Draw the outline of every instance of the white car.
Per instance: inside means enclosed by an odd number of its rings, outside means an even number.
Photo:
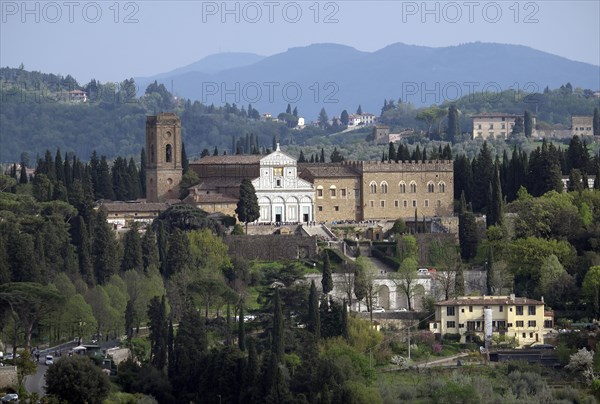
[[[374,307],[372,311],[374,313],[381,313],[385,312],[385,309],[382,307]]]
[[[45,364],[48,365],[52,365],[53,363],[53,356],[51,355],[47,355],[45,360]]]
[[[7,394],[0,399],[0,401],[5,402],[17,402],[19,399],[18,394],[14,393],[9,393],[11,394]]]

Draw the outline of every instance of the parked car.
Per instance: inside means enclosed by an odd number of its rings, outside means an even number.
[[[382,307],[374,307],[372,311],[374,313],[381,313],[385,312],[385,309]]]
[[[0,399],[0,401],[5,402],[17,402],[19,399],[18,394],[14,393],[10,393],[8,394],[7,394]]]
[[[47,355],[45,360],[45,364],[48,365],[52,365],[53,363],[53,356],[51,355]]]

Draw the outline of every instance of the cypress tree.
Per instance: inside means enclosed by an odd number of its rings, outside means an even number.
[[[464,294],[464,276],[462,264],[459,264],[456,270],[455,279],[455,285],[454,289],[455,293],[455,296],[463,296]]]
[[[187,173],[189,168],[189,161],[186,152],[185,147],[185,143],[182,142],[182,152],[181,156],[182,162],[181,160],[182,166],[182,170],[183,174]]]
[[[301,149],[300,154],[298,159],[298,163],[305,163],[306,161],[306,159],[302,150]]]
[[[279,289],[275,289],[275,292],[273,304],[273,315],[272,334],[271,353],[276,363],[283,363],[284,357],[284,328],[280,294]]]
[[[594,183],[594,189],[599,190],[600,190],[600,164],[599,162],[596,166],[596,171]]]
[[[166,273],[162,275],[167,279],[174,274],[182,272],[187,266],[189,264],[190,254],[189,242],[186,234],[178,228],[175,228],[169,237],[168,243]]]
[[[397,156],[395,147],[392,141],[389,142],[388,155],[388,161],[397,161]]]
[[[165,296],[163,295],[160,299],[157,295],[151,299],[148,309],[148,325],[150,332],[149,338],[150,340],[150,363],[157,369],[161,371],[164,369],[167,363],[167,352],[168,326],[166,312]]]
[[[494,290],[493,289],[493,276],[494,278],[493,269],[493,247],[490,245],[488,249],[488,253],[486,265],[486,283],[487,295],[493,295]]]
[[[95,188],[95,199],[103,199],[114,200],[115,195],[114,194],[111,177],[110,174],[110,170],[105,156],[102,156],[98,165],[97,178],[97,185]]]
[[[325,249],[325,253],[323,261],[323,272],[322,279],[321,283],[322,283],[323,292],[326,296],[333,288],[333,282],[332,277],[331,266],[329,256]]]
[[[246,349],[246,342],[244,321],[244,311],[243,304],[241,301],[239,310],[238,331],[238,346],[241,351],[245,351]]]
[[[524,128],[524,133],[526,137],[531,137],[533,129],[533,120],[531,114],[528,110],[524,110],[524,118],[523,122]]]
[[[139,173],[137,167],[133,158],[130,158],[127,168],[127,200],[134,200],[141,197],[142,192],[141,191],[140,182],[141,184]]]
[[[460,135],[460,127],[458,111],[454,104],[449,107],[448,112],[448,120],[447,141],[453,143],[454,143],[456,138]]]
[[[260,209],[259,207],[255,189],[252,183],[249,179],[243,179],[240,188],[239,198],[235,212],[236,212],[239,221],[245,223],[247,235],[247,231],[248,223],[257,220],[260,216]]]
[[[146,155],[145,148],[142,148],[140,158],[140,169],[139,173],[140,189],[140,197],[145,198],[146,196]]]
[[[349,338],[348,319],[348,309],[347,304],[345,299],[343,299],[342,305],[342,309],[341,330],[341,334],[343,338],[347,340]]]
[[[121,271],[126,272],[124,271],[132,270],[143,271],[144,267],[141,238],[140,237],[137,224],[134,224],[130,230],[123,236],[123,257],[121,263]]]
[[[316,339],[320,339],[320,314],[319,309],[318,296],[314,280],[312,280],[310,288],[308,302],[308,317],[307,330],[314,335]]]
[[[324,148],[323,149],[322,147],[320,157],[320,161],[318,162],[322,163],[325,163],[325,159]]]
[[[104,284],[117,271],[118,265],[118,261],[114,258],[118,256],[117,242],[112,230],[106,220],[106,214],[102,209],[97,213],[93,232],[94,236],[92,246],[92,261],[94,269],[94,273],[97,283]]]
[[[150,267],[159,268],[159,254],[156,236],[151,226],[148,226],[144,235],[141,240],[141,244],[143,267],[144,271],[148,271]]]
[[[19,184],[27,184],[28,182],[28,177],[26,172],[26,168],[25,164],[22,163],[20,169]]]
[[[55,173],[56,173],[55,177],[58,182],[62,182],[64,185],[64,167],[62,157],[60,151],[60,149],[57,149],[56,156],[55,155],[54,165]]]

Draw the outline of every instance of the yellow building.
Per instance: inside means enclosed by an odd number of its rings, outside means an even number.
[[[536,300],[511,295],[509,296],[469,296],[456,298],[436,303],[435,308],[435,321],[430,322],[429,330],[437,334],[460,334],[460,342],[471,342],[476,336],[484,341],[487,327],[492,335],[504,335],[510,338],[515,338],[519,346],[525,346],[536,342],[543,343],[545,331],[553,327],[553,313],[544,311],[544,302]]]

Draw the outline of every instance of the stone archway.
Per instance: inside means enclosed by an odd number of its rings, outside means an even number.
[[[386,285],[380,285],[378,289],[378,305],[386,310],[390,310],[390,291],[388,286]]]

